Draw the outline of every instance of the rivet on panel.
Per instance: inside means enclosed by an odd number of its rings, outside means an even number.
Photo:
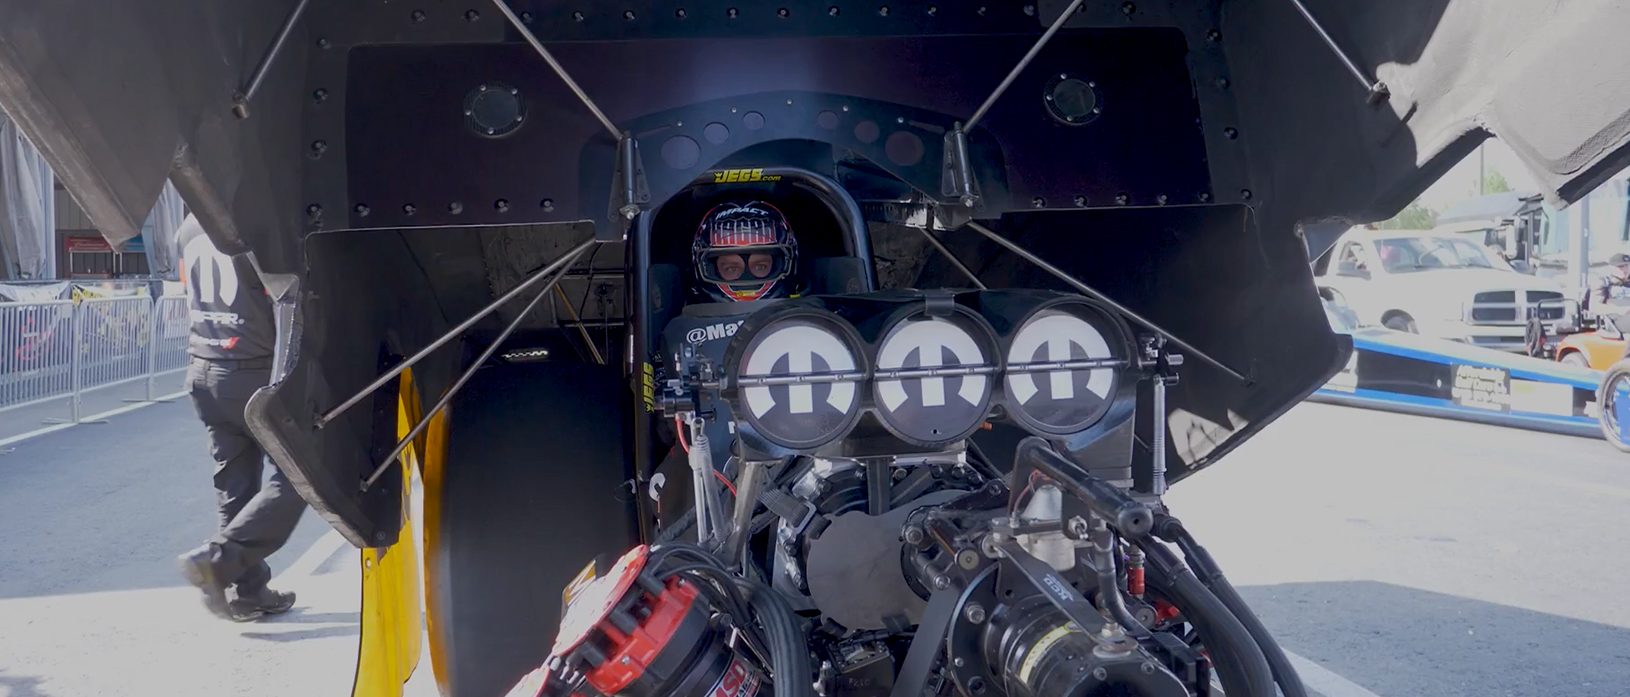
[[[501,213],[507,213],[510,209],[510,203],[505,199],[499,199],[494,202],[494,209]]]
[[[585,18],[584,14],[580,11],[573,11],[572,16],[573,20],[579,22],[584,22]]]
[[[1199,199],[1202,203],[1211,201],[1211,196],[1209,192],[1201,192],[1197,195]]]
[[[356,214],[362,217],[368,216],[371,212],[370,207],[364,204],[358,204],[353,207]]]
[[[930,16],[937,16],[939,10],[937,6],[931,5],[926,9],[926,13]]]
[[[1230,83],[1229,79],[1225,77],[1221,77],[1216,80],[1216,84],[1218,88],[1222,89],[1226,89],[1229,87]]]
[[[1131,2],[1125,2],[1121,7],[1123,13],[1130,16],[1136,12],[1136,5]]]
[[[1247,189],[1242,189],[1241,194],[1242,198],[1246,200],[1250,200],[1253,195],[1251,190]]]
[[[417,211],[416,206],[410,203],[408,204],[403,204],[402,211],[405,215],[410,216],[414,215]]]
[[[411,20],[415,23],[422,23],[426,18],[426,14],[420,10],[416,10],[411,13]]]
[[[322,212],[322,206],[317,204],[310,204],[306,209],[306,213],[310,216],[315,218],[320,216]]]
[[[687,16],[687,12],[684,8],[680,8],[676,10],[675,14],[678,19],[685,19]]]
[[[1036,6],[1032,4],[1028,4],[1023,6],[1024,13],[1028,16],[1035,16],[1036,10]]]
[[[1207,32],[1207,39],[1213,42],[1217,42],[1221,40],[1221,35],[1219,30],[1213,29]]]
[[[636,17],[635,11],[628,10],[623,13],[625,20],[633,21]]]
[[[317,88],[312,94],[313,101],[318,104],[325,102],[329,96],[329,91],[324,88]]]
[[[829,15],[834,17],[839,16],[841,12],[839,7],[834,5],[834,6],[829,7],[828,11]]]
[[[1086,196],[1078,195],[1074,197],[1074,202],[1077,207],[1082,207],[1086,206],[1087,202]]]
[[[317,42],[317,46],[322,49],[327,49],[331,47],[331,42],[326,38],[319,38]]]
[[[1042,197],[1038,196],[1032,199],[1032,203],[1033,207],[1040,208],[1045,207],[1045,201]]]
[[[739,9],[732,7],[727,9],[727,17],[734,19],[739,16]]]
[[[520,15],[522,22],[529,24],[534,21],[535,17],[531,12],[522,12]]]
[[[884,17],[889,16],[890,12],[890,8],[886,5],[880,7],[878,11],[879,15]]]
[[[1156,199],[1158,204],[1165,205],[1168,201],[1168,196],[1162,193],[1157,195]]]
[[[1239,136],[1237,129],[1230,127],[1224,128],[1224,133],[1227,138],[1231,140],[1235,139]]]
[[[464,17],[467,22],[474,22],[479,20],[481,15],[476,9],[471,9],[464,12]]]
[[[782,18],[788,18],[790,15],[790,11],[786,8],[779,8],[777,11],[777,15]]]
[[[448,212],[454,215],[460,215],[463,211],[463,205],[459,202],[454,202],[448,205]]]
[[[1116,194],[1115,200],[1118,205],[1128,205],[1130,202],[1129,194],[1123,192]]]
[[[987,15],[988,10],[986,6],[979,6],[976,10],[976,14],[981,17],[983,17]]]
[[[547,212],[550,211],[554,211],[555,205],[552,199],[546,199],[548,198],[542,200],[540,204],[543,210]]]

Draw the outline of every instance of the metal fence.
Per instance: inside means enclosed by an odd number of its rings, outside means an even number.
[[[0,412],[57,400],[70,400],[72,422],[81,421],[81,398],[88,393],[144,380],[143,400],[153,400],[157,377],[187,368],[189,316],[184,296],[136,296],[44,301],[0,303],[0,379]]]

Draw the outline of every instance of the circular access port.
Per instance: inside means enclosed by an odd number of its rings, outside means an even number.
[[[525,119],[525,105],[519,90],[511,86],[497,83],[487,83],[479,86],[468,93],[463,105],[466,125],[478,135],[485,137],[500,137],[513,132],[523,124]]]
[[[1050,79],[1044,89],[1044,103],[1050,115],[1061,123],[1074,126],[1084,125],[1093,121],[1102,113],[1102,100],[1096,86],[1093,82],[1066,74],[1059,74]]]

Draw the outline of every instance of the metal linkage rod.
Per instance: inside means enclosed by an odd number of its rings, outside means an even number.
[[[541,55],[559,77],[602,124],[614,139],[621,139],[623,135],[610,119],[604,114],[585,92],[569,75],[566,71],[513,11],[505,0],[492,0],[497,7],[535,50]]]
[[[512,299],[526,292],[571,263],[585,251],[599,242],[595,240],[589,240],[572,249],[519,285],[479,311],[406,360],[389,370],[350,398],[320,416],[316,422],[317,429],[322,427],[440,347],[456,338],[483,318]]]
[[[1368,77],[1342,49],[1320,24],[1301,0],[1290,0],[1304,18],[1369,94],[1368,101],[1374,103],[1388,96],[1389,92],[1387,85],[1379,80]]]
[[[241,120],[249,117],[248,104],[258,91],[271,65],[281,51],[290,35],[309,4],[310,0],[300,0],[286,17],[272,43],[256,65],[246,85],[233,95],[233,113]]]
[[[972,270],[967,266],[927,228],[917,228],[938,251],[960,272],[964,275],[980,290],[988,289]]]
[[[1108,305],[1121,314],[1159,334],[1191,355],[1195,356],[1243,382],[1252,382],[1248,378],[1177,337],[1165,329],[1111,299],[1031,252],[992,231],[976,221],[968,221],[967,226],[1075,288],[1081,293]]]
[[[987,112],[1067,21],[1071,15],[1076,13],[1083,0],[1073,0],[1009,73],[997,87],[986,99],[964,125],[963,130],[971,131]]]
[[[518,327],[534,309],[551,291],[566,274],[556,273],[551,276],[549,281],[525,307],[487,347],[477,359],[462,373],[458,379],[441,397],[429,411],[425,413],[404,438],[399,441],[387,457],[379,464],[362,485],[361,490],[365,492],[372,487],[413,441],[426,429],[433,418],[440,412]],[[564,258],[567,264],[575,262],[587,248],[581,246]]]

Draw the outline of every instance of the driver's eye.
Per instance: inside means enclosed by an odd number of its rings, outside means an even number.
[[[768,255],[760,254],[755,254],[750,257],[748,264],[749,270],[753,276],[761,278],[766,276],[772,271],[773,265],[773,261]]]
[[[745,265],[742,259],[739,255],[729,255],[717,258],[715,264],[718,271],[721,277],[726,280],[736,280],[740,278],[744,270]]]

